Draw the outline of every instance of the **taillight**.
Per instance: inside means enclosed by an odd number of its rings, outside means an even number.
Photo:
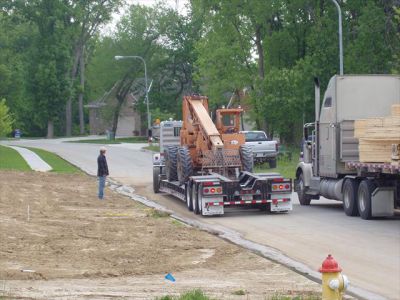
[[[290,191],[291,189],[291,185],[289,183],[283,184],[276,184],[274,183],[271,185],[272,191]]]
[[[209,195],[214,194],[221,194],[222,192],[222,187],[215,187],[209,188],[207,187],[203,187],[203,194]]]

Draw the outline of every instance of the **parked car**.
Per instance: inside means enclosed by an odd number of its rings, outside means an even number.
[[[255,163],[261,163],[268,162],[270,167],[271,168],[275,168],[277,163],[278,147],[277,142],[269,139],[264,131],[241,131],[245,134],[246,142],[245,144],[250,146],[252,148],[254,160]]]

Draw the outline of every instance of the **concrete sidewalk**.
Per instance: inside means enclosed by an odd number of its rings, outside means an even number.
[[[53,168],[40,158],[37,154],[30,150],[25,148],[13,146],[7,146],[17,151],[24,159],[28,164],[32,170],[36,171],[45,172],[52,170],[52,169]]]

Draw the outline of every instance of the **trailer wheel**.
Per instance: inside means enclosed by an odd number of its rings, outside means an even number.
[[[159,193],[160,182],[159,178],[160,172],[160,167],[153,167],[153,189],[154,193]]]
[[[274,158],[270,160],[269,163],[270,168],[272,169],[277,167],[277,162],[276,158]]]
[[[243,171],[252,172],[253,170],[254,164],[254,160],[252,150],[248,145],[241,145],[239,150],[240,154],[241,161],[242,163]]]
[[[180,185],[181,184],[185,183],[193,173],[192,159],[189,151],[187,147],[179,147],[177,155],[177,174]]]
[[[372,218],[371,201],[372,192],[376,189],[376,185],[370,180],[363,180],[359,186],[358,191],[358,208],[361,218],[367,220]]]
[[[185,198],[188,210],[191,211],[193,211],[192,194],[192,182],[189,181],[185,186]]]
[[[176,146],[168,146],[165,150],[164,154],[165,160],[165,171],[168,181],[176,181],[177,179],[177,153],[178,147]]]
[[[305,191],[305,187],[303,174],[301,173],[298,180],[298,187],[297,192],[300,205],[305,206],[310,205],[311,201],[311,196],[306,194]]]
[[[196,215],[200,214],[200,212],[198,202],[198,184],[197,186],[194,182],[192,186],[192,201],[193,211]]]
[[[357,202],[358,204],[357,196],[357,192],[359,184],[359,182],[353,179],[347,179],[344,184],[343,187],[343,207],[346,215],[349,216],[356,216],[358,215],[358,211]]]

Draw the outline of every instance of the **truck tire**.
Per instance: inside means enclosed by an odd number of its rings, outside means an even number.
[[[298,187],[297,192],[300,205],[305,206],[306,206],[310,205],[311,201],[311,196],[306,194],[305,191],[304,177],[302,173],[299,176],[298,183]]]
[[[243,171],[252,172],[253,170],[254,164],[254,160],[252,150],[248,145],[241,145],[239,151],[242,164]]]
[[[270,160],[269,163],[270,168],[272,169],[277,167],[277,162],[276,158],[274,158]]]
[[[189,151],[187,147],[179,147],[178,151],[177,160],[177,172],[178,180],[180,184],[183,184],[188,181],[189,177],[192,175],[193,171],[192,159]]]
[[[358,199],[357,195],[359,183],[357,180],[351,179],[346,179],[343,186],[343,207],[346,215],[349,216],[357,216],[358,214]]]
[[[192,201],[193,211],[196,215],[200,214],[200,212],[198,202],[198,184],[197,186],[194,182],[192,186]]]
[[[185,198],[188,210],[191,211],[193,211],[192,194],[192,182],[189,181],[185,186]]]
[[[154,193],[159,193],[160,182],[159,178],[160,172],[160,167],[153,167],[153,189]]]
[[[358,188],[358,210],[360,215],[362,219],[368,220],[372,218],[372,207],[371,202],[372,192],[376,189],[376,185],[370,180],[366,179],[361,182]]]
[[[176,146],[168,146],[165,150],[164,154],[165,162],[165,166],[166,176],[169,182],[170,181],[176,181],[177,179],[177,153],[178,147]]]

